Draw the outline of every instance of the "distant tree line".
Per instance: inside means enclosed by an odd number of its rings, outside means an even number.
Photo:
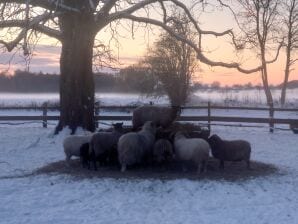
[[[132,92],[148,94],[155,94],[160,95],[165,93],[161,84],[155,76],[148,69],[141,66],[130,66],[120,70],[118,74],[94,73],[95,86],[96,92]],[[13,76],[7,76],[4,72],[0,72],[0,92],[21,92],[25,93],[46,92],[59,92],[59,83],[60,75],[56,74],[41,73],[35,73],[17,70]],[[190,91],[210,89],[243,89],[262,88],[262,86],[249,83],[242,85],[236,84],[230,87],[223,86],[218,82],[216,81],[210,84],[194,83],[190,86]],[[288,88],[298,88],[298,80],[289,82]],[[282,84],[275,86],[271,86],[271,88],[281,88]]]
[[[122,69],[119,73],[115,74],[97,73],[94,74],[95,86],[95,90],[99,92],[133,92],[152,93],[154,89],[158,84],[156,79],[146,71],[141,68],[127,67],[129,68]],[[24,71],[17,70],[14,75],[9,76],[3,72],[0,72],[0,92],[22,92],[26,93],[33,92],[59,92],[59,83],[60,75],[56,74],[41,73],[35,73]]]

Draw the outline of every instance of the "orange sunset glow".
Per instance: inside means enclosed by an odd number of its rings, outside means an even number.
[[[140,26],[132,33],[129,27],[131,24],[127,21],[126,28],[118,27],[120,35],[117,38],[117,42],[112,41],[110,46],[113,51],[114,56],[119,60],[119,64],[112,65],[118,69],[136,63],[141,60],[146,55],[146,51],[154,42],[160,33],[160,29],[144,29]],[[259,63],[256,52],[244,53],[245,52],[236,53],[228,38],[218,38],[207,36],[203,38],[203,46],[205,55],[209,58],[213,60],[228,62],[239,62],[243,63],[243,67],[248,69],[257,67]],[[220,67],[210,67],[200,63],[200,69],[196,73],[193,81],[208,84],[216,81],[221,83],[222,86],[238,84],[246,84],[248,83],[257,84],[261,83],[261,78],[259,73],[243,74],[234,69],[228,69]],[[33,57],[30,63],[29,70],[33,72],[59,73],[60,47],[56,40],[43,36],[41,40],[36,47],[33,53]],[[234,22],[230,14],[223,11],[218,12],[199,16],[198,15],[202,29],[221,32],[235,26]],[[17,69],[25,69],[24,59],[17,53],[13,58],[11,53],[4,52],[0,54],[0,72],[5,70],[8,74],[12,74]],[[268,66],[269,70],[269,83],[273,85],[279,84],[283,82],[285,58],[284,52],[281,52],[278,60]],[[99,41],[108,45],[111,39],[111,34],[108,28],[99,33],[97,37]],[[289,81],[298,79],[298,70],[294,68],[290,75]],[[103,68],[102,72],[115,72],[117,71]],[[272,59],[272,55],[267,58]]]

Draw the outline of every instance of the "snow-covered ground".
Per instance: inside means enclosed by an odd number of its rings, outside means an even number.
[[[0,129],[0,224],[50,224],[55,223],[59,224],[126,223],[192,223],[263,224],[298,224],[298,151],[297,144],[298,136],[289,131],[276,130],[273,134],[269,133],[267,125],[263,128],[252,128],[212,126],[212,132],[217,134],[227,139],[246,139],[252,144],[252,160],[271,165],[276,167],[279,171],[261,176],[232,180],[221,178],[204,178],[192,179],[182,178],[171,180],[160,179],[102,178],[98,177],[88,178],[79,178],[65,174],[35,174],[36,170],[47,165],[64,159],[62,144],[63,139],[70,134],[68,129],[56,136],[53,135],[55,122],[50,122],[49,129],[41,128],[41,122],[18,125],[8,125],[1,122]],[[48,100],[54,102],[58,99],[56,95],[26,95],[22,98],[18,95],[6,95],[2,98],[0,93],[0,105],[29,105],[33,103],[39,105]],[[167,99],[141,98],[135,95],[117,95],[110,94],[102,96],[102,103],[108,105],[119,105],[134,104],[139,102],[148,103],[151,99],[160,104],[167,103]],[[217,111],[213,110],[211,114],[222,115],[257,117],[264,117],[268,114],[261,112]],[[36,114],[40,115],[41,111],[27,111],[1,110],[0,115],[31,115]],[[285,114],[276,113],[277,117],[297,118],[298,114],[294,112]],[[206,115],[206,111],[190,111],[184,111],[185,115]],[[213,99],[224,100],[212,93],[204,98],[209,96]],[[292,94],[291,102],[297,102],[297,94]],[[193,98],[194,105],[199,99]],[[49,112],[50,116],[58,112]]]
[[[298,159],[297,136],[289,131],[276,131],[271,135],[267,129],[260,129],[228,127],[213,127],[212,132],[228,139],[242,138],[250,141],[252,145],[252,160],[272,164],[278,168],[278,172],[266,176],[230,181],[223,179],[210,179],[206,178],[194,180],[185,179],[169,180],[147,179],[80,178],[59,174],[26,175],[43,166],[64,159],[62,144],[63,138],[70,133],[66,130],[54,137],[52,128],[45,129],[37,127],[14,126],[0,127],[0,224],[50,224],[55,223],[60,224],[122,223],[198,223],[257,224],[261,223],[280,224],[298,224]]]

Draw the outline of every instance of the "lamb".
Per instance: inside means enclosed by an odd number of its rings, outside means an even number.
[[[212,135],[208,140],[209,143],[211,147],[213,157],[220,160],[220,168],[224,169],[224,161],[245,161],[247,165],[247,169],[250,169],[250,160],[251,148],[250,143],[244,140],[235,140],[231,141],[223,140],[217,135]]]
[[[88,143],[90,142],[92,135],[90,134],[87,135],[72,135],[65,138],[63,142],[63,146],[66,157],[66,161],[68,164],[72,156],[80,157],[80,148],[83,144]]]
[[[127,133],[121,136],[118,143],[118,156],[119,162],[121,166],[121,172],[124,172],[126,170],[127,166],[136,164],[140,163],[144,161],[152,155],[152,148],[155,141],[156,128],[154,123],[150,121],[147,121],[139,132],[133,132]]]
[[[153,160],[157,162],[159,164],[172,160],[173,156],[173,149],[172,145],[170,141],[166,139],[160,139],[156,141],[153,148]]]
[[[97,169],[96,164],[96,160],[98,160],[103,163],[109,162],[111,163],[117,161],[117,144],[119,139],[122,134],[123,128],[123,123],[117,123],[113,125],[114,130],[111,132],[98,132],[93,135],[90,141],[89,150],[89,152],[91,156],[91,160],[93,161],[94,169]]]
[[[197,138],[192,138],[190,139],[185,137],[185,135],[181,132],[177,132],[175,135],[174,139],[174,143],[175,155],[178,161],[190,161],[194,162],[197,166],[197,173],[201,173],[206,170],[206,166],[209,158],[210,147],[208,143],[208,142],[203,139]]]
[[[180,109],[181,110],[179,106],[175,106],[169,107],[159,106],[145,105],[137,108],[133,111],[133,115],[132,119],[133,129],[136,130],[142,126],[147,121],[153,121],[157,126],[161,126],[165,128],[171,125],[172,123],[180,113]]]

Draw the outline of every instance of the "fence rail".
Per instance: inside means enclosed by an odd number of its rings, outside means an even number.
[[[278,118],[274,118],[274,112],[278,111],[281,112],[298,112],[298,108],[275,108],[271,112],[269,107],[232,107],[211,105],[209,102],[207,106],[188,106],[182,107],[182,110],[190,109],[191,110],[207,110],[207,115],[205,116],[198,115],[190,116],[180,116],[178,121],[191,121],[206,122],[210,130],[211,128],[212,122],[238,123],[242,123],[269,124],[269,130],[273,133],[274,125],[277,124],[298,125],[298,119]],[[43,115],[37,116],[26,115],[18,116],[0,116],[0,121],[42,121],[42,125],[46,128],[49,121],[55,121],[59,120],[59,116],[47,115],[48,111],[52,111],[59,110],[59,107],[52,107],[45,104],[43,106],[39,106],[20,107],[16,106],[0,107],[0,110],[41,110]],[[133,117],[130,115],[100,115],[100,110],[132,110],[136,108],[136,106],[95,106],[95,118],[96,122],[101,121],[130,121]],[[258,118],[243,117],[229,116],[212,116],[212,110],[235,110],[258,111],[268,111],[268,117]]]
[[[47,110],[53,110],[51,111],[59,110],[60,108],[56,106],[47,106],[46,104],[43,106],[0,106],[0,110],[44,110],[45,106],[46,106]],[[269,111],[270,107],[249,107],[229,106],[224,106],[210,105],[211,110],[212,109],[225,110],[238,110],[259,111]],[[98,109],[103,110],[132,110],[136,108],[138,106],[120,106],[112,105],[108,106],[102,105],[104,106],[98,106]],[[273,108],[274,111],[285,112],[298,112],[298,108]],[[206,110],[210,107],[207,105],[205,106],[182,106],[181,109],[206,109]]]

